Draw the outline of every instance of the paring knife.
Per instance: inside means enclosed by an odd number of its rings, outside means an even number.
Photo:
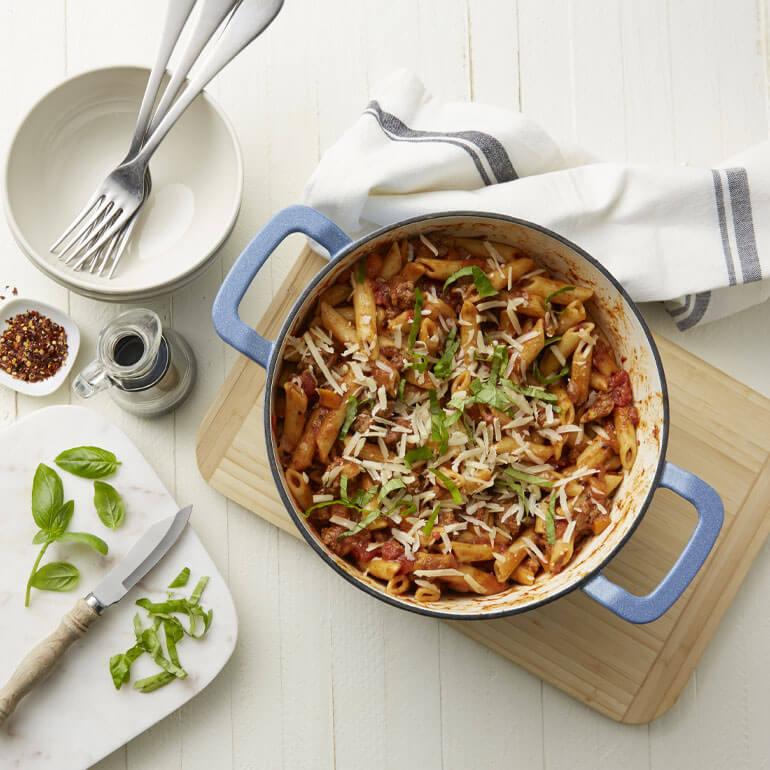
[[[0,726],[13,712],[20,700],[49,674],[69,647],[82,636],[106,608],[118,602],[162,559],[177,540],[187,525],[193,506],[187,506],[174,515],[158,521],[145,532],[118,565],[112,569],[96,588],[83,599],[79,599],[74,608],[64,616],[58,628],[33,648],[21,662],[7,683],[0,691]]]

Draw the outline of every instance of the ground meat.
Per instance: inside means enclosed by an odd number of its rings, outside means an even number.
[[[365,433],[369,428],[373,419],[370,414],[366,412],[361,412],[356,418],[353,423],[353,429],[359,433]]]
[[[391,429],[389,429],[384,439],[386,446],[393,447],[399,442],[404,434],[404,432]],[[411,428],[411,422],[405,418],[398,418],[395,422],[402,427]]]
[[[401,310],[405,310],[413,308],[415,303],[415,287],[412,281],[402,282],[390,287],[390,298],[393,305]]]
[[[405,361],[402,353],[397,347],[383,347],[379,349],[381,353],[387,360],[387,362],[390,366],[400,372],[403,369]]]
[[[315,377],[310,369],[305,369],[299,374],[300,384],[308,398],[312,398],[316,394],[317,388],[317,383]]]
[[[380,551],[381,558],[388,560],[395,560],[404,556],[404,546],[392,539],[384,543]]]
[[[384,307],[390,307],[391,303],[390,287],[387,281],[381,278],[377,278],[374,282],[373,289],[376,305]]]
[[[584,424],[608,416],[612,412],[615,407],[615,402],[611,393],[601,393],[590,407],[589,406],[580,418],[580,422]]]
[[[609,381],[609,392],[616,406],[622,407],[631,405],[633,401],[633,395],[628,372],[624,370],[619,370],[610,374]]]
[[[343,558],[352,555],[356,561],[368,561],[372,559],[374,554],[366,549],[371,540],[370,532],[365,530],[355,535],[341,537],[346,531],[344,527],[335,524],[323,529],[321,536],[322,542],[334,553]]]

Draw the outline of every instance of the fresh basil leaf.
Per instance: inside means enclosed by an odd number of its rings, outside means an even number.
[[[429,362],[427,354],[418,353],[412,350],[412,359],[406,363],[405,368],[411,368],[419,373],[423,373],[427,371]]]
[[[553,482],[536,475],[527,473],[511,467],[505,469],[503,475],[515,481],[519,481],[548,489],[553,487]]]
[[[139,658],[144,653],[144,649],[139,645],[135,645],[124,653],[120,653],[111,657],[109,663],[110,671],[115,688],[119,690],[123,684],[127,684],[130,679],[130,674],[131,666],[135,660]]]
[[[32,514],[35,522],[41,530],[50,530],[53,518],[61,508],[64,502],[62,480],[56,471],[44,464],[39,464],[34,475],[31,499]]]
[[[68,591],[74,589],[79,581],[80,574],[78,569],[74,565],[64,562],[51,562],[38,569],[32,576],[30,580],[30,585],[35,588],[42,590],[61,592]]]
[[[168,586],[169,589],[183,587],[187,585],[189,579],[190,573],[190,568],[185,566],[181,571]]]
[[[106,542],[93,534],[81,532],[64,532],[59,539],[61,542],[71,542],[86,545],[104,556],[108,553],[108,546]]]
[[[346,436],[357,416],[359,405],[358,399],[354,396],[351,395],[348,399],[346,405],[345,417],[339,433],[339,438],[342,439]]]
[[[48,531],[50,541],[61,539],[64,535],[74,513],[74,501],[71,500],[64,503],[52,517]]]
[[[113,453],[98,447],[90,446],[82,446],[63,451],[56,457],[55,462],[62,469],[77,476],[90,479],[99,479],[112,475],[121,464]]]
[[[405,462],[408,468],[411,468],[413,464],[422,461],[432,459],[433,453],[429,446],[423,446],[421,447],[413,448],[405,453]]]
[[[205,576],[200,578],[189,598],[189,602],[195,605],[199,604],[200,599],[208,583],[210,578],[207,576]]]
[[[94,504],[97,514],[104,525],[111,529],[116,529],[122,525],[125,517],[125,505],[120,495],[114,487],[108,483],[98,480],[94,482]]]
[[[136,604],[144,609],[156,620],[162,620],[172,618],[175,613],[187,615],[190,622],[189,628],[183,630],[187,635],[196,638],[202,638],[210,626],[213,616],[213,611],[206,612],[198,604],[193,604],[187,599],[170,599],[164,602],[154,603],[148,599],[143,598],[136,601]],[[203,620],[203,631],[199,633],[196,628],[198,620]]]
[[[397,393],[397,398],[398,396],[399,401],[403,401],[406,382],[406,380],[402,378],[399,382]]]
[[[422,291],[417,285],[415,288],[415,299],[414,316],[411,325],[410,332],[408,338],[408,350],[411,351],[413,349],[416,342],[422,318],[421,314],[424,302],[424,296]]]
[[[460,504],[464,502],[463,496],[457,486],[447,475],[437,468],[429,468],[428,470],[440,480],[443,485],[449,492],[452,499],[456,504]]]
[[[424,526],[422,531],[424,536],[429,537],[432,533],[441,505],[440,503],[436,503],[431,513]]]
[[[142,679],[138,680],[134,683],[134,688],[140,692],[145,693],[149,693],[161,688],[174,681],[177,677],[167,672],[163,671]]]
[[[453,367],[454,357],[459,346],[459,341],[457,338],[457,327],[453,326],[448,335],[445,343],[445,347],[441,357],[434,367],[433,372],[436,377],[445,381],[450,376]]]
[[[431,420],[431,436],[432,440],[438,443],[438,451],[439,455],[443,455],[448,449],[448,440],[449,436],[446,424],[446,416],[442,406],[440,405],[437,394],[434,389],[429,392]]]
[[[38,545],[53,542],[53,539],[49,531],[39,530],[34,536],[32,540],[32,544]]]
[[[446,280],[443,288],[445,290],[453,283],[459,279],[468,276],[472,277],[480,298],[484,298],[492,296],[499,292],[494,288],[486,274],[477,265],[470,265],[462,268],[455,272]]]
[[[545,527],[547,540],[550,545],[554,545],[556,541],[555,520],[555,507],[556,493],[555,491],[551,493],[545,521]]]

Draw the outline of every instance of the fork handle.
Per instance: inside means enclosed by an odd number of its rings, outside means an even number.
[[[138,152],[142,145],[150,123],[150,119],[160,86],[172,53],[178,41],[184,26],[197,0],[168,0],[167,10],[160,42],[143,97],[136,123],[135,130],[127,157],[132,157]]]
[[[142,148],[135,157],[136,162],[148,163],[152,155],[179,118],[211,80],[270,24],[282,7],[284,0],[241,0],[216,43],[214,47],[202,63],[199,71],[189,82],[185,89],[157,126],[147,138]]]
[[[178,93],[189,73],[205,46],[211,39],[225,18],[237,4],[239,0],[199,0],[199,9],[196,13],[195,23],[184,48],[175,64],[171,78],[164,90],[153,116],[148,130],[151,134],[162,120]]]

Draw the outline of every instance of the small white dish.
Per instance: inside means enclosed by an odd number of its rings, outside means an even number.
[[[59,84],[36,104],[17,129],[8,154],[3,191],[6,216],[17,243],[36,266],[53,279],[77,293],[97,299],[120,302],[139,301],[175,290],[201,274],[231,231],[238,213],[242,194],[242,156],[232,125],[209,95],[203,93],[185,113],[158,150],[151,163],[153,190],[113,279],[73,271],[48,250],[105,177],[123,159],[130,143],[138,108],[150,71],[137,67],[114,67],[86,72]]]
[[[19,297],[15,297],[0,304],[0,335],[4,332],[7,326],[7,321],[13,317],[34,310],[47,317],[64,328],[67,337],[68,353],[64,363],[55,375],[39,382],[32,383],[17,379],[0,368],[0,384],[25,395],[38,397],[49,395],[57,390],[65,381],[75,362],[80,347],[80,330],[71,318],[53,306],[35,300]]]

